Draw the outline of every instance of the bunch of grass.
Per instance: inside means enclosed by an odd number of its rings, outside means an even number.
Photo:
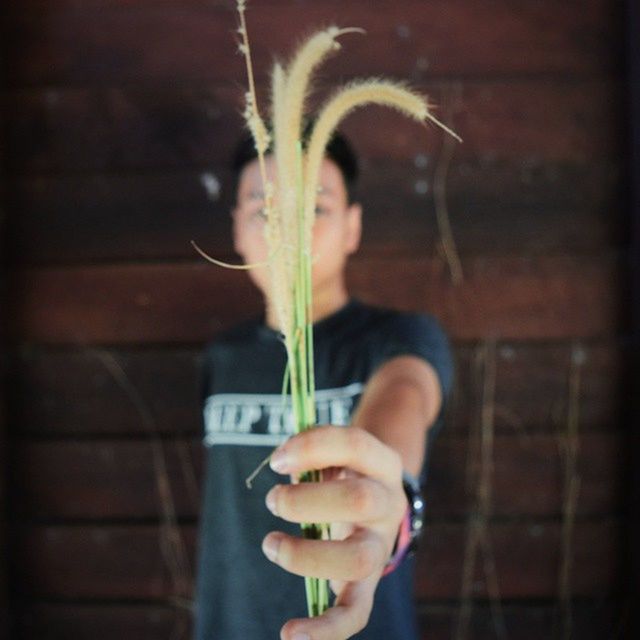
[[[302,126],[312,73],[328,55],[340,49],[337,38],[351,32],[363,32],[356,28],[341,29],[333,26],[314,34],[303,43],[287,67],[276,62],[271,75],[271,119],[273,130],[269,132],[258,110],[245,16],[246,0],[238,0],[240,51],[245,57],[249,86],[246,95],[245,120],[254,138],[264,190],[265,236],[269,251],[270,288],[267,302],[276,313],[287,355],[287,367],[283,390],[290,390],[296,434],[313,426],[316,422],[313,347],[312,266],[311,243],[320,170],[326,147],[339,123],[357,107],[373,103],[391,107],[423,124],[432,121],[461,142],[459,137],[431,114],[427,99],[400,83],[377,78],[355,80],[335,92],[320,109],[305,149],[302,140]],[[305,580],[309,616],[321,615],[330,606],[327,580],[310,577]],[[303,536],[316,539],[329,539],[329,524],[304,523],[302,527]],[[274,184],[266,178],[265,155],[270,149],[274,152],[277,177]],[[320,481],[321,471],[312,470],[302,474],[298,481]]]

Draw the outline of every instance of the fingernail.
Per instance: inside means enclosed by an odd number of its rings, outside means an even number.
[[[292,636],[292,640],[311,640],[310,636],[308,634],[304,633],[297,633]]]
[[[266,505],[269,510],[272,514],[277,515],[277,510],[275,493],[277,490],[274,486],[268,493],[266,497]]]
[[[270,466],[272,470],[278,473],[284,473],[288,470],[290,462],[287,454],[285,451],[278,449],[271,455],[270,462]]]
[[[276,561],[281,540],[280,536],[276,534],[270,534],[265,537],[262,544],[262,548],[263,552],[270,561],[274,562]]]

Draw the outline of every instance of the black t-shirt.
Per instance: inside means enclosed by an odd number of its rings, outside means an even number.
[[[206,461],[203,500],[198,542],[195,625],[195,640],[276,640],[282,625],[290,618],[307,616],[303,580],[272,563],[261,553],[261,541],[269,531],[279,530],[299,536],[300,526],[274,517],[265,507],[265,495],[273,485],[287,481],[266,467],[257,477],[250,491],[244,481],[272,450],[291,434],[291,413],[281,394],[286,355],[280,334],[264,324],[264,316],[231,329],[206,346],[201,377]],[[368,379],[383,362],[396,355],[411,354],[424,358],[435,368],[445,400],[434,425],[430,430],[428,447],[441,425],[453,382],[453,361],[447,336],[434,316],[373,307],[352,297],[341,309],[314,324],[314,345],[317,423],[347,425]],[[406,558],[396,570],[379,581],[373,611],[367,628],[355,637],[364,640],[417,640],[418,634],[413,599],[413,558]]]

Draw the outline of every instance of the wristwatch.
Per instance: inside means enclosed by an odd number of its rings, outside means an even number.
[[[403,472],[403,486],[407,499],[407,506],[404,517],[401,522],[393,553],[384,570],[382,576],[386,575],[395,570],[406,555],[414,551],[423,528],[425,507],[419,481],[409,473]]]
[[[403,486],[408,502],[409,524],[410,543],[408,551],[414,551],[423,528],[425,506],[420,484],[418,479],[407,472],[403,472]]]

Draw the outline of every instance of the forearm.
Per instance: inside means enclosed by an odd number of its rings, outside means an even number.
[[[441,404],[441,395],[435,372],[427,363],[413,356],[400,356],[383,365],[368,383],[357,410],[353,416],[352,425],[364,429],[395,450],[401,455],[404,469],[415,476],[419,474],[422,467],[427,433],[434,421]]]

